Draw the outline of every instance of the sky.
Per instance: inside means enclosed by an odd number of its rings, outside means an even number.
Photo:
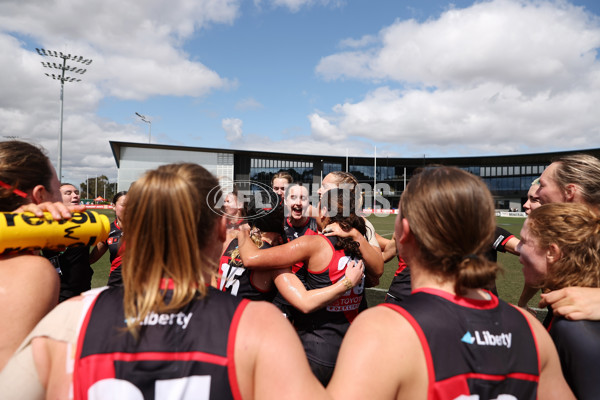
[[[64,83],[62,180],[77,184],[102,173],[114,182],[118,173],[109,140],[186,146],[330,155],[417,157],[445,157],[513,154],[600,148],[600,59],[600,3],[594,0],[552,1],[506,0],[479,1],[369,0],[11,0],[0,0],[0,108],[0,140],[20,139],[42,145],[53,163],[57,163],[60,116],[60,83],[44,75],[53,72],[40,63],[61,61],[38,55],[36,48],[54,50],[94,60],[88,67],[72,61],[67,65],[88,68],[81,82]],[[150,123],[143,122],[135,113],[143,114]]]

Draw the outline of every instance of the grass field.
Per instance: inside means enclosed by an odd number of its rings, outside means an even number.
[[[498,253],[498,262],[502,266],[503,272],[497,279],[497,285],[499,296],[506,301],[511,303],[516,304],[520,295],[523,285],[523,277],[520,264],[517,257],[511,254],[505,253]],[[397,267],[397,260],[394,259],[385,265],[385,270],[378,287],[367,290],[367,299],[370,307],[383,301],[386,292],[391,282]],[[92,266],[94,273],[92,281],[92,287],[104,286],[107,282],[110,265],[108,251],[104,256]],[[374,216],[369,217],[375,228],[378,233],[387,238],[391,238],[394,227],[395,216],[391,215],[386,217]],[[496,222],[502,227],[518,237],[524,220],[523,218],[518,218],[498,217]],[[115,218],[113,210],[95,210],[98,212],[107,215],[111,221]],[[533,307],[537,307],[539,300],[539,294],[528,303]]]
[[[92,265],[92,269],[95,271],[92,277],[92,288],[100,287],[106,285],[108,281],[108,277],[110,270],[110,259],[108,250],[102,258]],[[96,209],[98,210],[91,210],[100,214],[107,215],[111,223],[114,219],[114,210]]]

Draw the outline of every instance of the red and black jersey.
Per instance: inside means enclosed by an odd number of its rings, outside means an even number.
[[[284,229],[288,242],[298,238],[305,235],[318,235],[318,225],[316,219],[309,217],[306,221],[302,226],[298,227],[293,226],[288,218],[285,219]],[[303,274],[299,277],[303,282],[305,275],[304,269],[303,271],[304,263],[300,262],[292,266],[292,271],[296,274],[302,270]]]
[[[468,299],[433,289],[417,289],[399,305],[381,304],[398,312],[411,323],[421,342],[426,359],[429,376],[428,399],[445,400],[455,399],[461,396],[477,395],[482,399],[498,399],[503,394],[520,400],[536,399],[540,367],[536,341],[528,321],[516,308],[492,295],[489,301]]]
[[[560,317],[552,316],[548,331],[553,340],[558,352],[564,377],[578,400],[584,400],[598,399],[600,391],[600,365],[598,361],[600,357],[600,321],[585,320],[571,321]]]
[[[121,268],[124,251],[126,247],[126,242],[123,237],[119,237],[117,252],[114,259],[112,259],[111,264],[108,282],[107,283],[108,286],[123,286],[122,275],[122,270]]]
[[[402,258],[398,256],[398,268],[388,290],[384,301],[387,303],[398,304],[411,294],[411,282],[410,269]]]
[[[320,364],[331,367],[335,365],[341,342],[350,324],[358,314],[364,290],[364,279],[359,285],[347,291],[339,298],[323,308],[308,314],[296,313],[294,317],[294,322],[309,359]],[[336,236],[328,237],[322,235],[333,250],[333,255],[327,267],[318,272],[307,271],[306,284],[308,290],[326,287],[336,283],[344,277],[347,265],[352,259],[342,250],[335,249],[334,245],[337,240]]]
[[[288,218],[285,219],[284,229],[287,237],[288,241],[291,241],[305,235],[314,235],[318,234],[318,227],[317,222],[315,218],[309,217],[306,221],[302,226],[298,227],[293,226]]]
[[[111,265],[117,256],[118,256],[122,241],[122,231],[119,225],[116,220],[111,223],[109,235],[105,243],[108,247],[109,252],[110,256],[110,259]]]
[[[121,287],[111,287],[99,293],[85,316],[79,336],[73,376],[75,399],[99,398],[98,393],[105,398],[136,399],[181,399],[186,398],[241,399],[237,382],[233,353],[238,323],[248,301],[230,296],[209,287],[208,296],[194,300],[181,310],[159,314],[151,312],[142,322],[138,341],[126,329],[123,308],[123,292]],[[167,291],[167,300],[171,292]]]
[[[220,267],[220,274],[218,286],[221,291],[229,293],[233,295],[252,300],[262,300],[271,302],[277,293],[274,286],[272,290],[265,292],[254,285],[253,280],[254,271],[243,266],[241,259],[237,258],[233,261],[231,257],[233,251],[238,248],[238,239],[234,238],[229,245],[221,258]],[[264,242],[260,249],[264,249],[272,247],[269,243]]]

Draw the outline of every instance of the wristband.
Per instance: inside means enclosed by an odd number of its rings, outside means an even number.
[[[346,277],[344,277],[343,282],[347,290],[349,290],[353,288],[353,285],[351,281]]]

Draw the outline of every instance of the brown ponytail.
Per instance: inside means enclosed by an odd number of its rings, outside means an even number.
[[[422,263],[430,272],[448,280],[454,281],[457,294],[463,294],[467,288],[484,288],[492,284],[498,270],[497,264],[485,260],[484,254],[491,244],[496,224],[493,199],[488,189],[481,179],[463,170],[454,167],[432,166],[424,169],[412,178],[401,198],[400,207],[402,217],[407,219],[420,249]]]

